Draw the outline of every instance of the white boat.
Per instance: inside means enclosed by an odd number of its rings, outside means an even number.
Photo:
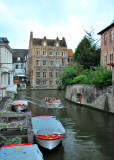
[[[25,160],[43,160],[43,156],[37,145],[38,144],[31,145],[33,144],[23,143],[17,143],[19,144],[14,144],[6,145],[0,148],[0,159],[3,160],[22,160],[20,159]]]
[[[12,109],[16,111],[23,111],[27,109],[28,103],[27,101],[23,100],[17,100],[13,102],[12,105]]]
[[[43,147],[47,149],[52,150],[54,148],[60,143],[65,132],[65,130],[63,126],[60,121],[55,117],[57,116],[40,116],[36,117],[33,117],[32,120],[32,126],[35,138],[37,143],[41,145]]]
[[[61,105],[61,101],[59,100],[53,100],[50,102],[45,102],[44,100],[45,104],[47,104],[49,106],[53,106],[57,107]]]

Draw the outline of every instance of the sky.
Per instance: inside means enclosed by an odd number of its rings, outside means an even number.
[[[100,39],[100,36],[97,35],[97,33],[106,27],[111,24],[114,19],[114,0],[0,0],[0,37],[7,37],[10,42],[10,47],[14,49],[28,49],[29,43],[30,33],[32,30],[34,38],[43,38],[45,35],[47,39],[56,39],[58,36],[60,40],[65,37],[68,49],[73,49],[73,53],[77,46],[84,36],[86,34],[84,30],[91,32],[90,31],[94,28],[94,33],[95,39]]]

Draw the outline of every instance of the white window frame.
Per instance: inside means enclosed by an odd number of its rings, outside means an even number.
[[[65,67],[65,58],[62,58],[62,66]]]
[[[49,85],[52,86],[53,86],[53,81],[49,81]]]
[[[56,58],[56,67],[59,67],[59,58]]]
[[[47,51],[45,50],[43,50],[43,56],[47,56]]]
[[[45,80],[43,80],[43,86],[47,86],[47,81]]]
[[[49,66],[52,67],[53,65],[53,58],[49,58]]]
[[[40,66],[40,58],[36,58],[36,66]]]
[[[43,66],[47,66],[47,58],[43,58]]]
[[[59,56],[59,52],[57,50],[56,55],[57,56]]]
[[[62,57],[65,57],[65,52],[62,52]]]
[[[49,51],[49,56],[53,56],[53,51]]]
[[[39,56],[40,56],[40,50],[36,50],[36,55]]]

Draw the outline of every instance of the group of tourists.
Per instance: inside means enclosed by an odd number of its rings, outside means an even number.
[[[45,102],[49,102],[56,101],[56,98],[52,97],[48,98],[45,98]]]

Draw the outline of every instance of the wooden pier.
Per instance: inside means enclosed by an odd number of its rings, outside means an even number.
[[[3,127],[3,129],[0,125],[0,132],[3,136],[10,137],[14,137],[16,136],[24,138],[26,137],[27,138],[27,142],[30,143],[34,144],[33,143],[33,134],[31,122],[31,117],[28,118],[24,113],[17,113],[13,114],[14,113],[10,114],[0,114],[0,122],[4,123],[5,124],[9,124]],[[23,120],[24,118],[25,122],[23,126],[15,126],[9,125],[10,121],[10,119],[14,119],[12,120],[17,119],[15,120],[19,119]],[[8,134],[9,133],[11,134]]]

